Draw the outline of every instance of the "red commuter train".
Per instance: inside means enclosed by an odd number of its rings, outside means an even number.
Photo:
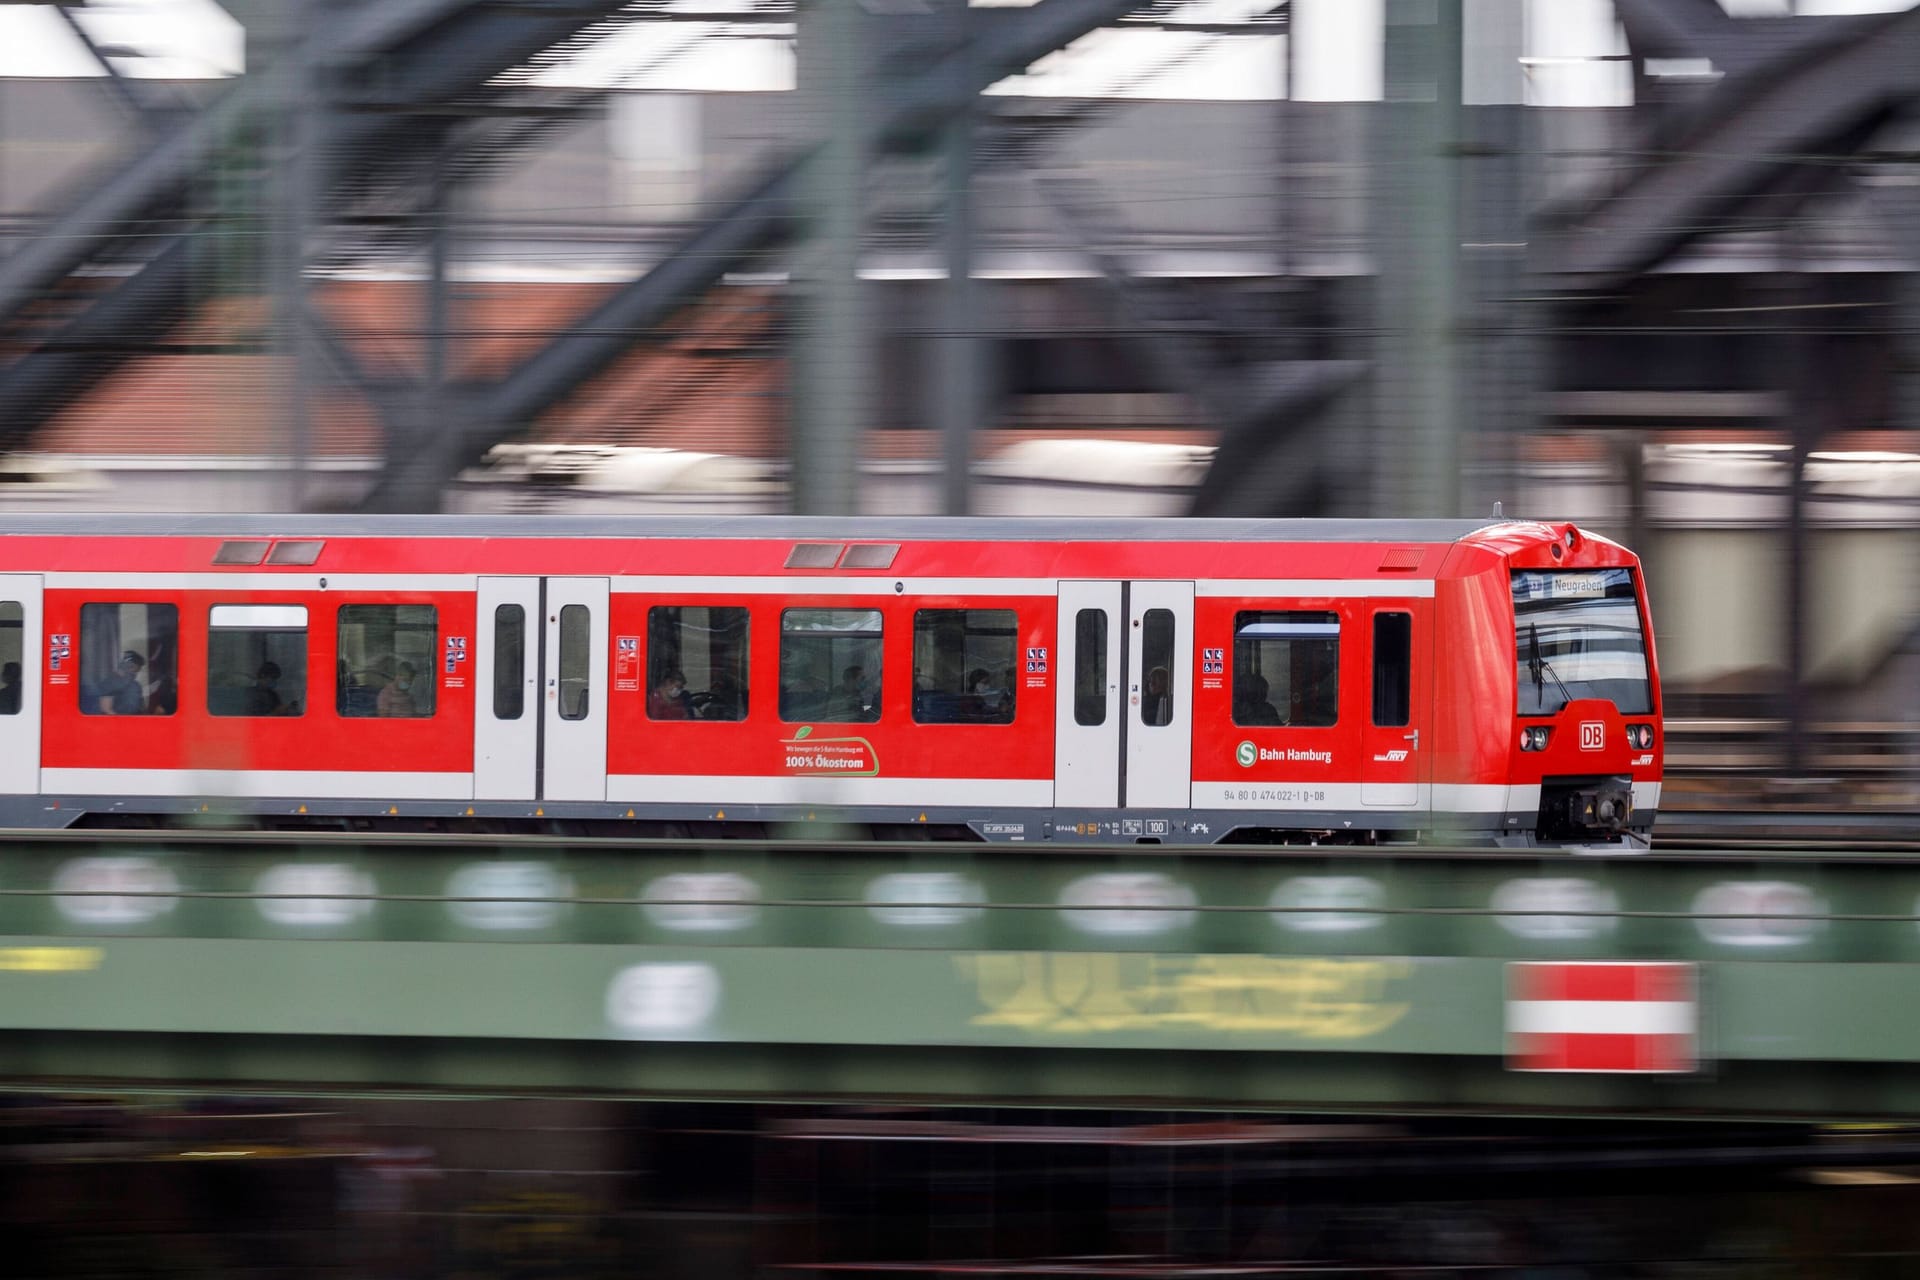
[[[1645,847],[1658,803],[1662,763],[1659,686],[1640,566],[1628,549],[1570,525],[1512,521],[1114,521],[749,518],[20,516],[0,518],[0,825],[165,825],[211,809],[286,825],[750,835],[807,823],[851,824],[871,834],[1062,842],[1455,843]]]

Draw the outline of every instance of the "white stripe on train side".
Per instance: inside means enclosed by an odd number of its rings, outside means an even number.
[[[1433,579],[1293,579],[1196,579],[1195,591],[1197,596],[1218,597],[1252,597],[1271,596],[1315,598],[1320,597],[1432,598],[1436,593]]]
[[[1059,579],[1007,577],[953,577],[921,578],[901,576],[813,577],[795,574],[782,576],[676,575],[613,576],[610,589],[615,594],[664,594],[812,595],[893,596],[898,594],[1051,597],[1057,595]]]
[[[1060,579],[1016,577],[935,577],[759,575],[617,575],[602,573],[568,574],[344,574],[304,569],[278,573],[230,572],[59,571],[42,574],[46,588],[64,590],[312,591],[323,577],[328,591],[470,592],[476,590],[478,577],[607,577],[614,594],[796,595],[1049,597],[1057,595]],[[1436,589],[1433,580],[1337,579],[1199,579],[1170,577],[1126,579],[1133,581],[1194,581],[1196,595],[1208,597],[1363,598],[1433,598]],[[1068,581],[1122,581],[1118,578],[1073,578]]]
[[[467,772],[400,772],[86,768],[44,768],[40,774],[44,794],[232,798],[411,800],[466,800],[472,797],[472,774]]]
[[[1175,575],[1131,578],[1086,576],[1067,578],[971,577],[808,577],[795,575],[726,577],[650,575],[612,577],[611,590],[617,594],[685,594],[694,583],[712,583],[712,593],[755,595],[902,595],[1055,596],[1061,581],[1194,581],[1196,595],[1216,597],[1274,597],[1297,598],[1348,597],[1432,598],[1435,584],[1430,580],[1320,579],[1196,579]]]
[[[53,572],[43,575],[46,589],[130,590],[245,591],[314,592],[320,579],[324,578],[329,592],[377,591],[390,592],[476,592],[478,575],[466,574],[338,574],[310,568],[291,572],[269,573],[152,573],[135,570],[115,572]]]

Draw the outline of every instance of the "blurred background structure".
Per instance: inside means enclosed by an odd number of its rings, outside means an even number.
[[[1140,1280],[1198,1276],[1899,1276],[1914,1260],[1908,1223],[1920,1185],[1898,1167],[1916,1152],[1912,1132],[1840,1135],[1811,1126],[1720,1125],[1715,1133],[1652,1123],[1488,1122],[1475,1129],[1418,1117],[1332,1117],[1208,1112],[682,1104],[571,1100],[208,1099],[193,1107],[157,1098],[96,1099],[24,1098],[0,1129],[5,1224],[17,1275],[66,1275],[601,1277],[1045,1275]]]
[[[113,831],[9,845],[0,937],[0,1231],[10,1275],[484,1276],[1862,1275],[1914,1275],[1920,1175],[1915,830],[1920,769],[1920,5],[1899,0],[0,0],[0,514],[48,510],[1377,516],[1568,517],[1633,545],[1646,564],[1667,702],[1662,828],[1711,847],[1626,860],[1499,859],[1400,850],[1076,865],[1055,849],[713,848],[206,837]],[[1702,1069],[1682,1075],[1571,1077],[1507,1069],[1508,962],[1661,958],[1703,966]],[[1845,857],[1721,843],[1830,836],[1844,823]]]
[[[1884,807],[1911,807],[1920,691],[1920,444],[1920,13],[1903,0],[228,0],[0,4],[0,500],[7,508],[1386,515],[1516,514],[1574,518],[1631,543],[1647,561],[1671,714],[1697,723],[1702,778],[1819,774]]]

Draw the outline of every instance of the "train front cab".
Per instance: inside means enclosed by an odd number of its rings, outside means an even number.
[[[1507,752],[1512,783],[1504,843],[1627,849],[1648,846],[1661,788],[1663,739],[1652,633],[1639,563],[1626,549],[1568,524],[1548,526],[1553,536],[1509,549],[1502,572],[1489,576],[1504,594],[1512,625],[1511,657],[1501,671],[1508,689]]]

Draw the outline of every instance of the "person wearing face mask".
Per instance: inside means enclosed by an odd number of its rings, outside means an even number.
[[[663,673],[648,696],[648,715],[651,720],[682,720],[691,718],[685,692],[685,681],[683,673],[677,669],[670,669]]]
[[[411,664],[403,661],[396,667],[393,680],[381,688],[376,700],[377,715],[384,717],[411,717],[417,715],[416,704],[412,690],[416,672]]]

